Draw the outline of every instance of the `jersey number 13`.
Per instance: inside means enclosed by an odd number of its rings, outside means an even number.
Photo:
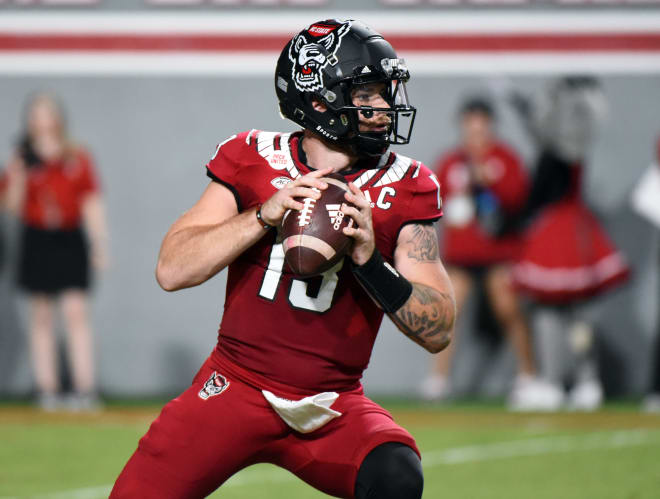
[[[344,264],[342,259],[338,264],[318,277],[311,280],[292,279],[288,297],[289,303],[295,308],[319,312],[325,312],[330,309],[335,291],[338,283],[338,273]],[[281,243],[277,243],[272,246],[267,267],[258,296],[270,300],[274,300],[281,280],[284,263],[284,250]],[[318,284],[317,279],[321,279],[319,290],[315,296],[308,295],[308,288],[313,283]]]

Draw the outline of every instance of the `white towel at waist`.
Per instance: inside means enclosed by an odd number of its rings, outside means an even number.
[[[282,419],[292,428],[301,433],[309,433],[323,426],[333,419],[343,414],[329,408],[335,402],[339,395],[335,392],[324,392],[295,401],[278,397],[266,390],[262,390],[262,394]]]

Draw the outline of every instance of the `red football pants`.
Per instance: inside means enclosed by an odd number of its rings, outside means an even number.
[[[189,389],[166,405],[143,438],[117,480],[111,494],[110,499],[137,498],[141,499],[194,498],[206,497],[239,470],[256,463],[272,463],[288,470],[312,486],[329,495],[352,498],[360,464],[373,448],[385,442],[402,442],[419,452],[411,435],[395,423],[389,413],[365,396],[361,387],[341,394],[331,408],[344,414],[314,432],[301,434],[291,429],[274,411],[257,388],[243,382],[224,366],[209,358],[200,370]],[[225,390],[204,400],[198,394],[214,372],[222,374],[229,383]],[[274,391],[277,396],[298,399],[299,395]]]

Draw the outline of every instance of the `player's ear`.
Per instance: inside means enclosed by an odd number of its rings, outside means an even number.
[[[327,107],[327,106],[320,98],[316,97],[312,97],[311,102],[313,109],[318,112],[326,112],[328,108]]]

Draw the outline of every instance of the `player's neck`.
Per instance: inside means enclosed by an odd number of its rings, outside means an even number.
[[[343,170],[352,166],[357,162],[358,158],[341,148],[328,143],[308,130],[305,130],[302,141],[302,148],[306,156],[308,166],[315,169],[330,167],[336,172]]]

